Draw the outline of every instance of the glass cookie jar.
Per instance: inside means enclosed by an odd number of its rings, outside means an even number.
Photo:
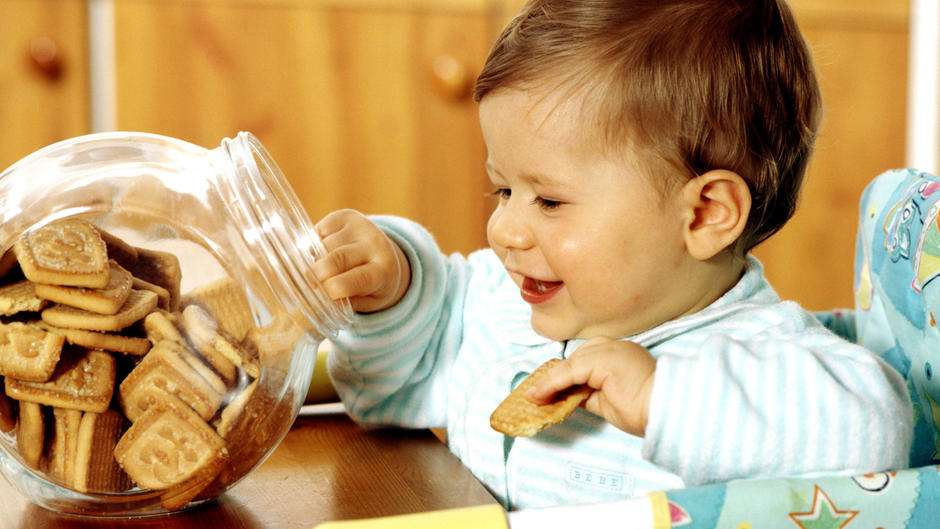
[[[0,337],[0,371],[5,391],[0,392],[0,472],[37,505],[56,511],[87,516],[142,516],[179,510],[217,497],[257,467],[277,446],[297,416],[313,372],[319,343],[352,321],[350,305],[332,301],[312,273],[312,265],[323,252],[321,241],[275,162],[253,135],[243,132],[212,150],[161,135],[121,132],[81,136],[53,144],[24,158],[0,174]],[[89,276],[84,265],[100,270],[104,261],[107,285],[83,283]],[[109,310],[85,303],[118,292]],[[27,289],[26,301],[8,301],[14,286]],[[17,369],[43,363],[46,373],[25,375]],[[98,404],[86,405],[93,393]],[[84,278],[76,284],[68,273]]]

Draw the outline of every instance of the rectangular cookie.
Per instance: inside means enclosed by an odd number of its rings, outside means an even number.
[[[34,469],[39,469],[44,446],[45,424],[41,405],[30,402],[20,402],[16,430],[17,450],[27,466]]]
[[[220,414],[218,420],[214,425],[216,430],[223,439],[228,439],[243,415],[258,386],[258,380],[255,379],[223,408]]]
[[[225,441],[201,418],[188,406],[180,403],[179,399],[164,399],[150,406],[122,436],[114,449],[115,458],[131,479],[140,487],[153,490],[167,490],[205,472],[217,472],[224,463],[227,454]]]
[[[100,235],[105,243],[109,259],[117,261],[122,267],[127,268],[134,266],[138,259],[137,249],[122,239],[99,227],[98,230]]]
[[[55,304],[43,310],[40,315],[43,320],[53,326],[97,331],[106,331],[117,332],[142,319],[157,306],[157,296],[151,291],[132,290],[125,303],[115,315],[100,314],[61,304]]]
[[[175,511],[183,508],[214,482],[216,478],[224,467],[228,460],[227,450],[223,449],[219,457],[210,464],[203,465],[197,472],[187,479],[163,491],[160,497],[161,506],[169,511]]]
[[[164,288],[158,285],[153,284],[136,277],[133,277],[132,282],[132,288],[138,290],[146,290],[156,293],[158,300],[157,307],[165,311],[170,311],[170,293]]]
[[[125,328],[121,334],[57,327],[39,320],[36,325],[45,331],[63,336],[69,344],[75,345],[91,349],[97,349],[135,356],[143,356],[148,352],[152,344],[148,338],[140,336],[132,336]]]
[[[36,295],[35,284],[28,280],[24,279],[0,287],[0,315],[9,316],[23,312],[37,312],[50,303]]]
[[[293,317],[284,312],[278,312],[271,321],[260,327],[254,327],[248,332],[245,342],[245,347],[254,350],[253,356],[258,358],[259,362],[267,365],[271,365],[282,359],[289,353],[293,351],[306,332]]]
[[[174,254],[145,248],[137,248],[138,260],[129,270],[135,277],[163,288],[169,293],[169,311],[178,311],[180,306],[180,288],[182,276],[182,272],[178,258]]]
[[[203,308],[218,322],[220,330],[237,342],[242,341],[250,329],[254,327],[254,320],[252,310],[244,289],[234,278],[226,277],[195,287],[184,295],[181,300],[181,306],[198,305]]]
[[[589,386],[577,386],[559,394],[553,402],[543,405],[535,404],[524,395],[543,376],[556,364],[562,362],[561,358],[553,358],[540,365],[513,390],[497,407],[491,414],[490,423],[493,429],[508,436],[533,436],[544,429],[563,421],[594,391]]]
[[[55,407],[53,411],[53,426],[52,439],[49,449],[49,466],[48,473],[54,478],[70,487],[74,478],[75,462],[78,440],[79,428],[82,418],[82,411]]]
[[[227,380],[231,380],[229,364],[242,368],[251,378],[257,378],[260,374],[260,364],[248,349],[235,345],[234,340],[221,330],[212,316],[199,305],[188,305],[182,311],[181,322],[184,333],[196,349]]]
[[[123,432],[125,420],[118,411],[108,410],[102,413],[85,413],[82,418],[78,432],[72,486],[80,492],[118,492],[130,489],[133,486],[129,478],[117,462],[113,453],[116,445]]]
[[[104,288],[94,289],[90,288],[36,283],[34,288],[37,296],[52,302],[73,307],[95,313],[110,315],[116,314],[123,306],[132,290],[132,277],[130,273],[119,265],[116,261],[110,260],[109,265],[109,282]]]
[[[204,365],[202,371],[198,369],[199,365],[192,361],[199,362],[187,348],[178,342],[165,340],[157,343],[143,359],[127,376],[121,383],[118,390],[120,406],[129,420],[135,421],[152,405],[161,400],[162,396],[168,394],[178,398],[194,410],[205,421],[212,417],[220,407],[227,388],[222,380]]]
[[[100,413],[108,408],[114,391],[116,364],[111,354],[106,352],[67,346],[63,351],[61,358],[51,378],[46,382],[33,382],[15,379],[10,377],[5,377],[5,390],[7,395],[22,402],[30,402],[52,406]]]
[[[13,401],[6,396],[5,393],[0,393],[0,432],[7,433],[14,431],[17,422],[16,413],[14,408]],[[3,377],[0,375],[0,384],[3,384]]]
[[[58,364],[64,342],[64,337],[25,324],[21,322],[12,322],[7,324],[0,323],[0,375],[28,381],[43,382],[49,380]]]
[[[5,282],[9,282],[13,280],[12,278],[21,279],[17,260],[14,249],[11,247],[0,255],[0,281]]]
[[[154,344],[162,340],[170,340],[183,344],[187,343],[177,326],[178,318],[176,314],[167,312],[162,310],[155,310],[146,316],[143,321],[143,326],[148,339]]]
[[[104,288],[109,280],[107,248],[97,229],[89,222],[78,219],[65,219],[44,226],[26,233],[15,242],[14,251],[18,262],[26,278],[37,283],[76,286],[94,288]]]

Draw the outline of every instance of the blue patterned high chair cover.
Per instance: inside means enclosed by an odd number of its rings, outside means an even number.
[[[936,325],[940,317],[940,215],[940,177],[912,170],[893,170],[879,176],[868,186],[861,200],[855,271],[855,310],[818,315],[831,329],[879,354],[905,376],[914,407],[915,429],[910,468],[862,476],[824,476],[813,478],[753,480],[651,494],[657,528],[718,528],[741,529],[779,528],[802,529],[940,529],[940,427],[940,331]]]

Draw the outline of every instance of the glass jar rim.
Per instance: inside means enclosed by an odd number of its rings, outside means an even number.
[[[270,256],[280,265],[273,271],[301,297],[302,307],[315,309],[307,312],[307,316],[324,336],[333,336],[353,320],[354,313],[348,299],[332,300],[322,284],[312,273],[313,263],[327,253],[320,237],[283,173],[263,144],[251,132],[241,131],[233,138],[223,138],[220,148],[230,159],[239,190],[247,194],[247,200],[239,201],[242,212],[250,216],[261,229],[257,232],[272,251]],[[297,260],[287,257],[294,256]]]

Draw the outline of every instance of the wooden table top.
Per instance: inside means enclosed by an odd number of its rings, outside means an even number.
[[[261,466],[234,487],[214,501],[183,512],[170,515],[131,520],[90,519],[60,515],[36,506],[10,486],[5,479],[0,479],[0,529],[105,527],[190,528],[205,529],[218,527],[231,528],[309,529],[323,521],[365,518],[496,503],[494,499],[449,450],[428,430],[376,429],[364,428],[352,422],[339,405],[306,406],[282,443]]]

